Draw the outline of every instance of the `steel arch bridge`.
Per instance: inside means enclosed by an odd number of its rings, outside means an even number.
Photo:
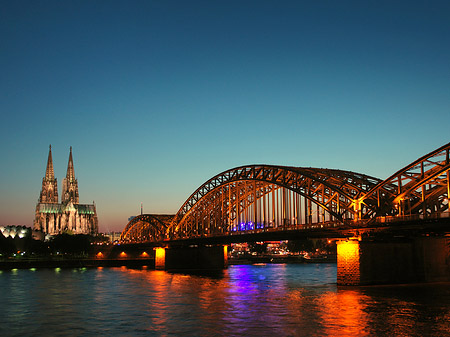
[[[424,219],[449,216],[448,198],[450,193],[449,180],[450,164],[449,160],[450,142],[413,162],[385,180],[354,172],[331,169],[304,167],[294,167],[267,165],[250,165],[238,167],[225,171],[213,177],[200,186],[185,202],[173,217],[162,222],[152,215],[141,215],[132,220],[126,227],[122,234],[122,239],[135,242],[185,239],[205,236],[224,235],[262,231],[310,228],[316,225],[325,226],[349,226],[360,227],[383,222],[412,219]]]
[[[142,214],[135,217],[130,221],[122,232],[121,236],[121,240],[134,241],[132,242],[155,241],[160,241],[166,238],[166,232],[168,228],[173,217],[173,215],[160,215],[146,214]]]

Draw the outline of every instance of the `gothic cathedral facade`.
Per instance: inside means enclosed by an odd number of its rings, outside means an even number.
[[[77,234],[89,234],[94,235],[98,233],[98,222],[95,204],[79,204],[78,182],[75,177],[72,153],[72,147],[70,147],[70,153],[66,176],[63,180],[61,203],[58,202],[58,195],[57,180],[54,175],[51,147],[50,146],[45,176],[42,181],[42,187],[38,203],[36,207],[36,211],[34,223],[34,229],[39,230],[51,235],[59,234],[66,232]]]

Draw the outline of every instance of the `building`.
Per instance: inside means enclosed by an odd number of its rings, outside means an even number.
[[[66,176],[63,180],[61,203],[58,202],[58,195],[57,180],[54,175],[51,147],[50,146],[45,176],[42,181],[42,187],[38,203],[36,207],[36,213],[34,223],[34,229],[39,230],[51,235],[67,232],[78,234],[98,234],[98,222],[95,204],[79,204],[78,182],[75,177],[72,153],[72,147],[70,147],[70,153]]]
[[[121,237],[122,232],[109,232],[104,234],[104,236],[108,238],[110,242],[115,243],[119,242]]]
[[[45,233],[41,232],[42,231],[33,230],[29,227],[27,227],[23,225],[8,225],[4,226],[0,225],[0,232],[2,236],[6,238],[10,237],[14,239],[17,237],[21,239],[31,236],[33,239],[42,241],[47,239]]]

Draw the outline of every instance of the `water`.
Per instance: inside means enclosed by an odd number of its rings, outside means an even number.
[[[136,270],[123,268],[14,270],[0,272],[0,336],[213,336],[446,336],[450,335],[450,284],[341,288],[336,285],[336,264],[273,265],[233,265],[222,273],[211,275],[190,275],[151,270]]]

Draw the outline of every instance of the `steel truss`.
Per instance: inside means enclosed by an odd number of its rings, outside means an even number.
[[[140,241],[158,241],[168,238],[172,239],[214,235],[225,235],[243,231],[272,230],[300,228],[314,224],[325,223],[365,225],[376,221],[380,222],[410,218],[424,219],[449,215],[450,176],[449,143],[420,158],[383,181],[379,179],[354,172],[330,169],[265,165],[251,165],[234,168],[218,174],[201,185],[186,201],[175,216],[163,216],[146,214],[138,216],[128,223],[122,234],[123,240]]]
[[[360,211],[355,206],[355,201],[379,183],[379,179],[348,171],[325,169],[260,165],[249,165],[235,168],[224,172],[212,178],[197,189],[183,205],[175,216],[169,229],[169,236],[181,238],[203,235],[222,234],[241,230],[244,225],[246,229],[273,228],[310,224],[314,222],[326,222],[333,221],[342,223],[346,220],[356,220]]]
[[[444,211],[448,210],[448,200],[450,192],[449,180],[450,164],[449,157],[450,143],[441,147],[420,158],[397,172],[371,189],[367,194],[359,198],[358,202],[366,206],[361,217],[374,219],[378,217],[392,216],[399,217],[416,217],[420,218],[439,217]]]
[[[148,241],[160,241],[164,239],[169,223],[173,216],[174,215],[162,215],[142,214],[137,216],[130,221],[122,232],[121,237],[121,241],[141,242]]]

